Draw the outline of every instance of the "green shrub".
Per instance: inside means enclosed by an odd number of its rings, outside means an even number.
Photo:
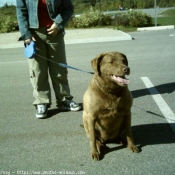
[[[146,14],[141,11],[137,11],[131,10],[133,11],[129,11],[128,13],[130,26],[134,27],[138,27],[141,26],[139,27],[147,26],[152,24],[152,18],[151,16]]]
[[[125,27],[129,26],[129,16],[125,13],[120,13],[116,15],[113,22],[113,25],[124,26]]]
[[[107,15],[103,15],[103,19],[102,23],[103,21],[102,25],[104,26],[108,26],[112,25],[112,20],[111,16]]]
[[[10,16],[9,16],[5,18],[4,17],[0,17],[0,33],[6,33],[11,32],[16,30],[17,26],[17,22],[14,22],[12,21]]]
[[[152,17],[141,11],[136,11],[134,10],[126,12],[128,13],[121,12],[123,13],[118,13],[112,16],[108,15],[104,15],[101,11],[91,8],[90,9],[90,10],[85,12],[81,15],[78,17],[74,17],[69,24],[68,27],[81,28],[87,28],[91,27],[112,25],[114,26],[133,27],[137,27],[152,26]]]
[[[151,26],[152,24],[152,18],[151,16],[144,13],[140,11],[136,11],[132,10],[133,11],[129,11],[126,13],[121,13],[117,15],[116,14],[115,21],[112,23],[115,23],[115,25],[127,27],[127,26],[132,27],[136,27]]]
[[[106,16],[102,14],[101,11],[91,8],[89,9],[91,10],[84,12],[83,13],[83,14],[78,17],[73,18],[69,24],[69,27],[82,28],[94,27],[97,26],[108,25],[111,23],[111,19],[108,16],[104,17]]]

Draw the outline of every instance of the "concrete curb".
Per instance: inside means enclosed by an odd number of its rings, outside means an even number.
[[[146,31],[159,30],[173,29],[174,29],[174,25],[171,25],[167,26],[159,26],[149,27],[141,28],[137,28],[137,31]]]
[[[74,44],[85,43],[102,42],[114,41],[127,40],[132,40],[132,37],[128,34],[119,30],[107,28],[101,28],[97,29],[82,29],[70,30],[66,30],[65,40],[65,44]]]
[[[108,28],[100,28],[98,29],[82,29],[66,30],[65,40],[65,44],[77,44],[84,43],[103,42],[115,41],[128,40],[132,40],[132,37],[128,34],[119,30]],[[18,42],[18,38],[20,37],[20,33],[18,32],[13,32],[15,33],[1,34],[0,35],[0,39],[1,37],[0,44],[0,49],[24,47],[23,42]]]
[[[112,31],[114,32],[110,34],[111,31],[109,31],[109,34],[105,33],[98,34],[92,33],[94,34],[88,33],[87,35],[85,31],[82,37],[82,34],[80,37],[79,35],[74,33],[74,38],[73,40],[70,36],[69,38],[69,34],[68,31],[65,37],[65,44],[74,44],[85,43],[102,42],[118,41],[127,40],[132,40],[132,37],[128,34],[121,31]]]

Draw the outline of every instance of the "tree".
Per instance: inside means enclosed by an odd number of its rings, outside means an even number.
[[[4,4],[5,9],[6,8],[10,7],[9,6],[7,2]]]
[[[96,0],[90,0],[90,4],[94,7],[96,4]]]

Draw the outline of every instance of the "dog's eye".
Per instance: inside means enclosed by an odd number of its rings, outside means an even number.
[[[114,62],[112,61],[108,62],[111,64]]]

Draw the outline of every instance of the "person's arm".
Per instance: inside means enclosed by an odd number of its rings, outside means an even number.
[[[19,28],[21,35],[22,36],[18,39],[21,40],[26,40],[32,38],[32,35],[29,29],[28,13],[28,11],[25,0],[16,0],[16,13],[18,21]]]
[[[63,30],[65,26],[68,22],[72,16],[74,11],[74,8],[71,0],[62,0],[61,3],[61,10],[59,15],[55,18],[54,22],[57,26],[59,29],[59,30],[63,31]]]

